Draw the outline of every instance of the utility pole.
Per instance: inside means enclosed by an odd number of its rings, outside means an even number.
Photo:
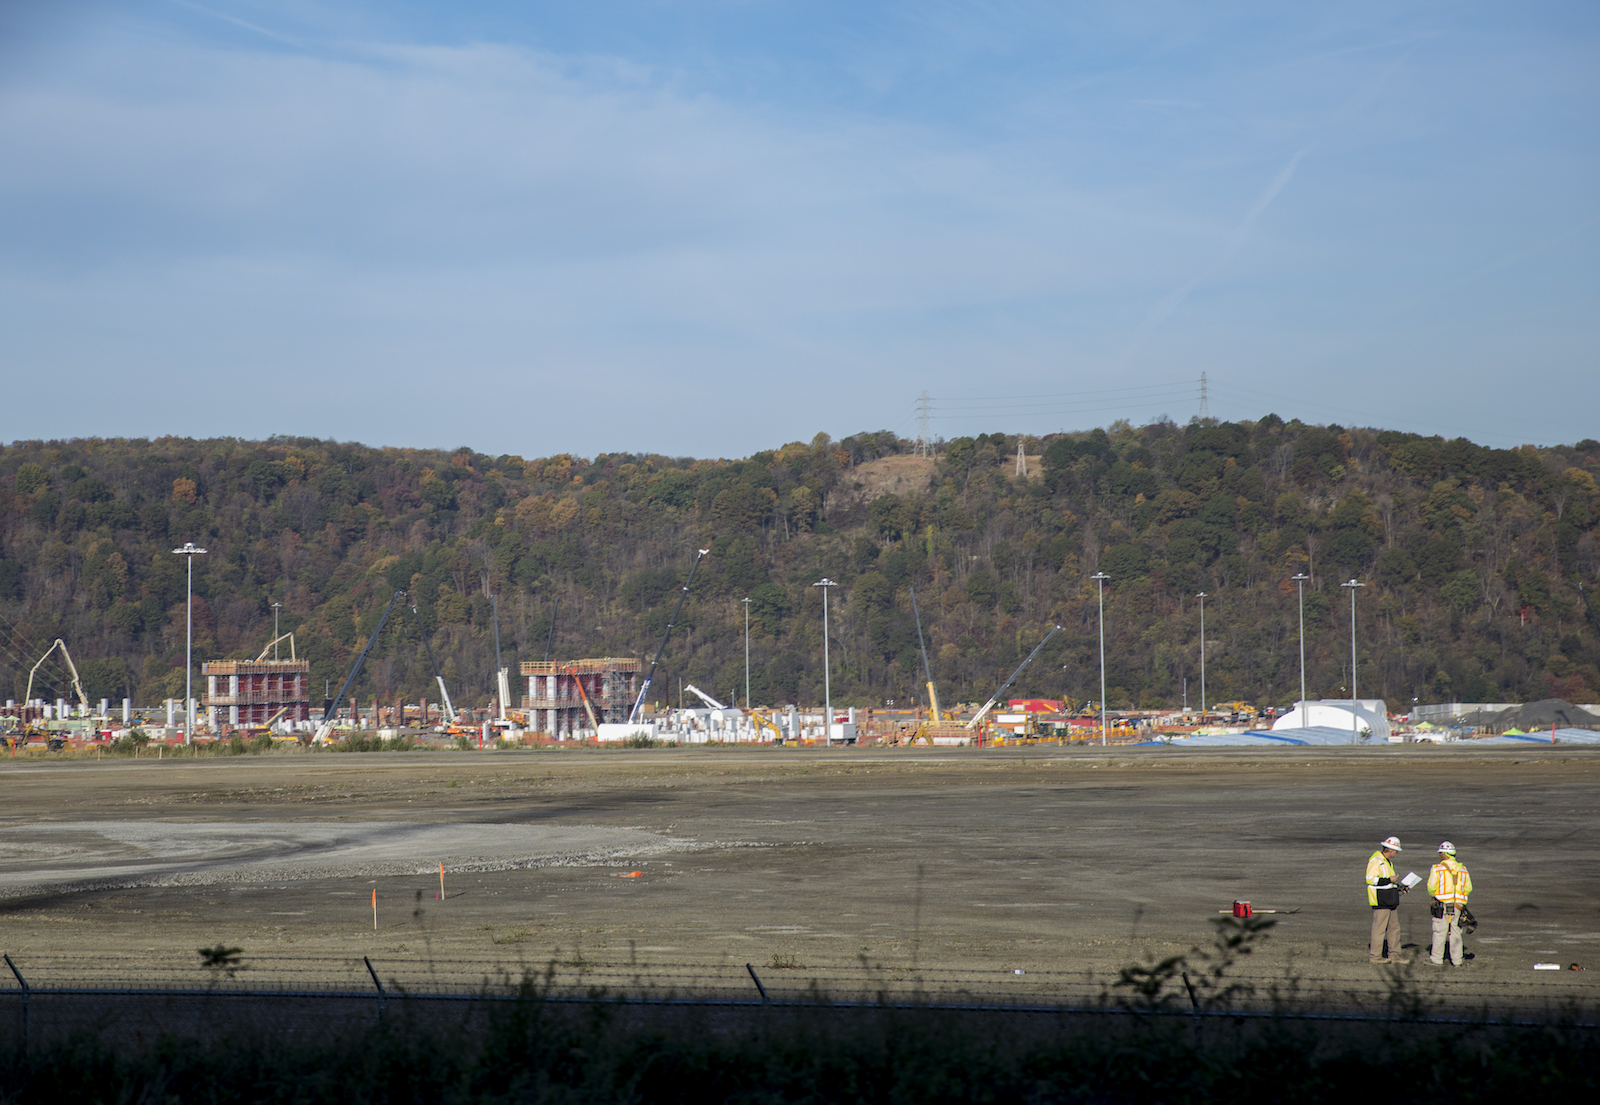
[[[192,573],[194,556],[207,554],[207,550],[196,546],[191,542],[187,542],[183,547],[173,550],[174,554],[186,556],[188,565],[187,580],[186,649],[185,744],[193,744],[194,708],[192,690]]]
[[[837,582],[826,577],[811,586],[822,588],[824,623],[825,697],[825,743],[831,743],[832,724],[830,668],[828,630],[828,593],[830,588],[839,586]]]
[[[1025,479],[1027,475],[1027,468],[1023,441],[1019,438],[1017,448],[1015,475],[1016,477]]]
[[[1089,578],[1096,580],[1099,594],[1099,634],[1102,736],[1102,745],[1104,748],[1107,744],[1106,684],[1104,638],[1103,597],[1103,583],[1111,577],[1101,571]]]
[[[1204,622],[1204,600],[1207,594],[1202,592],[1197,595],[1199,600],[1200,612],[1200,650],[1201,672],[1200,705],[1201,714],[1205,714],[1206,706],[1205,653]]]
[[[1354,578],[1340,585],[1350,589],[1351,603],[1351,667],[1350,676],[1352,719],[1352,743],[1358,743],[1359,729],[1356,668],[1356,608],[1355,603],[1356,589],[1365,586]]]
[[[1211,417],[1208,400],[1208,386],[1206,373],[1202,371],[1200,379],[1200,392],[1198,418],[1203,422]]]
[[[931,455],[930,418],[929,404],[930,400],[927,392],[923,391],[919,395],[917,402],[918,406],[918,436],[914,451],[916,455],[926,457]]]
[[[1308,707],[1306,701],[1305,659],[1304,638],[1303,597],[1303,583],[1311,577],[1302,571],[1291,578],[1297,582],[1297,587],[1299,607],[1299,635],[1301,690],[1300,696],[1302,720],[1302,727],[1308,726]]]

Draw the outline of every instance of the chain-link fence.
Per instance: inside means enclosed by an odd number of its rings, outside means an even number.
[[[556,1002],[604,1001],[634,1004],[907,1006],[1084,1013],[1145,1011],[1334,1017],[1479,1018],[1592,1021],[1600,1000],[1585,974],[1514,1000],[1495,981],[1454,978],[1446,988],[1423,970],[1385,972],[1359,983],[1332,974],[1270,977],[1235,968],[1223,979],[1184,964],[1150,965],[1117,978],[1084,972],[889,969],[864,960],[850,967],[813,967],[780,957],[764,963],[614,960],[573,953],[541,962],[476,959],[254,956],[220,945],[197,956],[174,953],[7,956],[0,982],[0,1023],[24,1028],[29,1039],[58,1038],[78,1031],[129,1039],[261,1029],[281,1036],[358,1024],[397,1009],[426,1018],[447,1018],[469,1025],[492,1009],[533,993]]]

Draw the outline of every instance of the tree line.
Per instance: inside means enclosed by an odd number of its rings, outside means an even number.
[[[651,654],[697,548],[710,548],[666,657],[662,696],[676,703],[680,681],[744,700],[747,615],[753,700],[771,705],[822,699],[822,576],[841,582],[829,600],[834,702],[867,706],[924,702],[913,589],[934,675],[946,701],[984,699],[1054,624],[1064,627],[1013,690],[1016,695],[1099,698],[1099,609],[1094,574],[1103,572],[1108,700],[1113,709],[1199,702],[1199,593],[1204,590],[1208,697],[1282,705],[1299,696],[1297,574],[1303,573],[1308,688],[1313,698],[1349,693],[1349,577],[1367,584],[1356,597],[1357,675],[1361,691],[1390,701],[1600,700],[1600,619],[1588,602],[1600,572],[1600,443],[1506,449],[1385,430],[1307,424],[1270,415],[1255,421],[1130,424],[1034,438],[995,433],[942,441],[927,459],[888,431],[792,443],[737,460],[617,453],[590,458],[371,447],[305,438],[21,441],[0,448],[0,681],[20,699],[31,666],[57,636],[70,645],[90,697],[153,703],[182,694],[185,611],[184,541],[207,548],[194,570],[195,659],[254,657],[272,636],[274,610],[319,684],[337,686],[397,590],[415,605],[457,701],[484,705],[494,693],[495,622],[504,664],[543,658]],[[432,673],[410,614],[389,621],[355,690],[364,698],[428,697]],[[53,659],[39,669],[35,697],[71,697],[64,668]],[[1027,475],[1016,475],[1017,447],[1032,459]]]

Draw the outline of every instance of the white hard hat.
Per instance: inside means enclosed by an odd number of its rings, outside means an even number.
[[[1441,853],[1455,855],[1456,849],[1452,842],[1447,840],[1440,843],[1437,850]]]
[[[1397,852],[1402,851],[1401,843],[1396,836],[1391,835],[1385,839],[1380,843],[1380,848],[1392,849]]]

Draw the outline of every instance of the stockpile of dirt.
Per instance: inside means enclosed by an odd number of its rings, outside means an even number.
[[[1489,714],[1475,713],[1462,718],[1464,724],[1479,727],[1487,727],[1496,732],[1518,729],[1527,732],[1567,727],[1600,729],[1600,718],[1562,699],[1547,699]]]

